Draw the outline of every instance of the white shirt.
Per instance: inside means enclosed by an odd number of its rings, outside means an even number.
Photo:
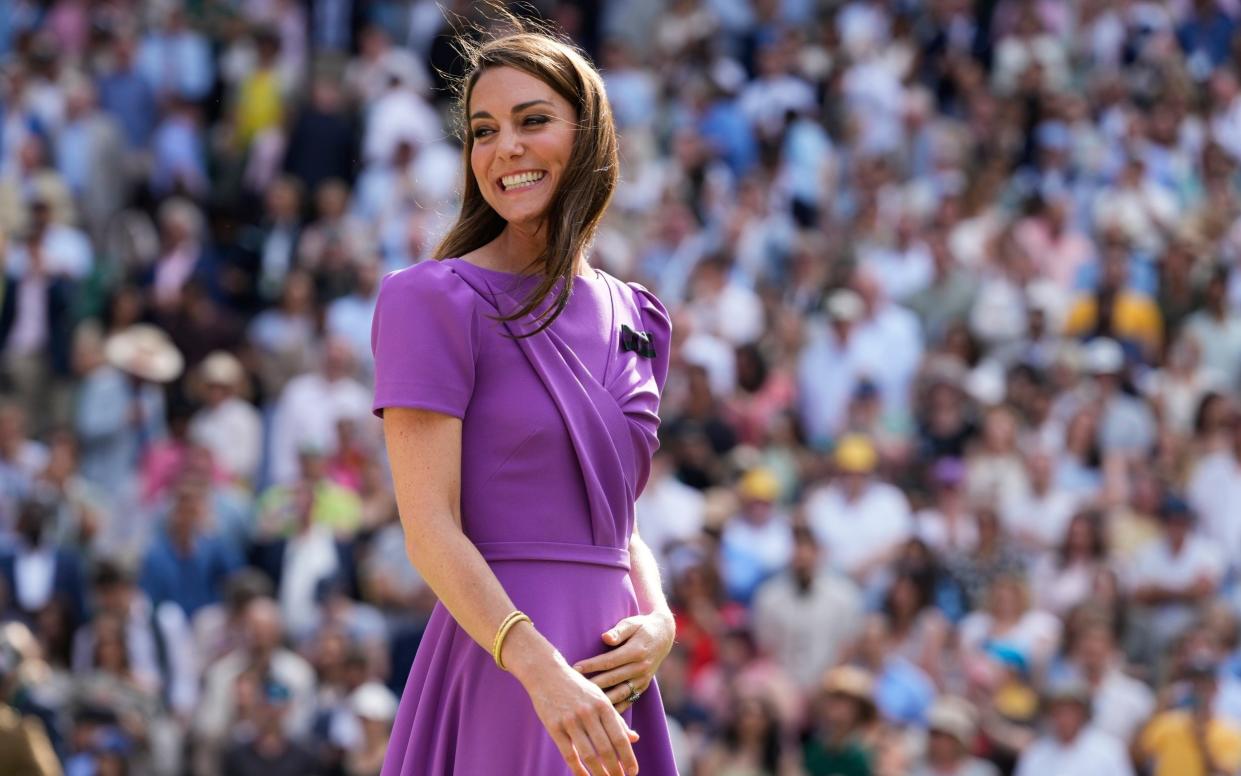
[[[864,563],[910,537],[914,527],[909,504],[901,491],[886,482],[870,482],[856,501],[849,502],[841,488],[835,485],[817,489],[808,496],[805,507],[808,522],[827,551],[829,561],[855,578],[861,571]]]
[[[18,355],[27,355],[36,353],[44,347],[48,337],[48,318],[47,297],[48,281],[45,277],[28,276],[21,279],[16,286],[16,306],[14,319],[4,351]]]
[[[363,419],[370,416],[371,393],[353,378],[343,378],[330,382],[320,373],[308,373],[294,378],[287,383],[276,406],[271,435],[272,474],[275,483],[287,483],[299,475],[298,449],[305,444],[310,444],[330,453],[335,450],[337,441],[337,421],[343,418]]]
[[[681,482],[670,474],[649,482],[635,505],[638,528],[643,541],[651,549],[660,565],[662,574],[667,580],[669,571],[666,550],[674,542],[691,540],[700,534],[704,522],[705,498],[702,492]]]
[[[1121,743],[1111,735],[1085,727],[1074,740],[1066,744],[1050,737],[1043,737],[1034,742],[1022,755],[1014,776],[1118,776],[1132,776],[1133,769]]]
[[[1092,727],[1115,737],[1121,742],[1128,743],[1156,710],[1155,696],[1151,689],[1144,683],[1125,674],[1117,668],[1112,668],[1105,675],[1102,681],[1095,689],[1092,706]]]
[[[1194,468],[1189,480],[1187,491],[1188,500],[1198,515],[1202,532],[1213,539],[1222,550],[1226,559],[1241,559],[1241,520],[1236,519],[1237,504],[1241,504],[1241,466],[1229,451],[1221,451],[1202,458]]]
[[[262,422],[258,411],[253,405],[236,397],[230,397],[215,407],[205,406],[195,414],[190,427],[191,438],[205,445],[211,452],[215,461],[231,474],[252,482],[256,476],[262,450]]]
[[[305,532],[290,537],[287,542],[283,558],[283,570],[279,592],[279,601],[286,626],[295,639],[304,638],[316,619],[318,609],[315,594],[318,583],[336,572],[339,565],[334,538],[326,528],[314,524]]]
[[[1211,538],[1192,532],[1186,539],[1179,553],[1174,553],[1166,538],[1151,542],[1142,549],[1134,559],[1129,577],[1131,590],[1152,584],[1176,590],[1185,590],[1203,576],[1217,581],[1221,579],[1225,570],[1225,557],[1216,543]],[[1151,623],[1152,638],[1161,645],[1191,623],[1196,616],[1197,609],[1193,604],[1179,603],[1167,603],[1154,608]]]
[[[759,645],[768,653],[802,686],[809,687],[819,680],[825,670],[835,664],[842,649],[860,630],[863,620],[861,594],[855,585],[845,577],[830,573],[820,573],[813,581],[809,590],[804,594],[800,592],[790,571],[765,582],[759,587],[753,602],[754,632]]]
[[[54,549],[39,547],[20,552],[15,558],[14,571],[17,603],[26,611],[33,611],[41,609],[47,604],[52,596],[56,564]]]
[[[1077,508],[1078,499],[1072,492],[1054,487],[1041,494],[1027,488],[1015,492],[1010,490],[1000,495],[1001,517],[1007,530],[1015,534],[1030,536],[1045,550],[1058,547]]]

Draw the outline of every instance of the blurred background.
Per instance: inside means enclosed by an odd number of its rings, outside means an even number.
[[[681,770],[687,776],[1199,775],[1241,772],[1241,271],[1241,4],[1234,0],[598,0],[527,7],[569,34],[601,66],[622,138],[621,184],[595,243],[591,263],[654,290],[674,314],[673,368],[662,403],[662,445],[637,510],[642,534],[657,553],[680,636],[659,677]],[[0,0],[0,772],[73,775],[378,774],[399,692],[435,598],[407,560],[371,393],[370,321],[380,277],[426,257],[455,214],[461,155],[448,85],[461,70],[449,18],[484,23],[470,3],[417,0]]]

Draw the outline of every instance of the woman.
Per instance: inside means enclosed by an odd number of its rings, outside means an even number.
[[[1095,511],[1083,511],[1073,516],[1058,550],[1043,556],[1031,569],[1031,577],[1034,582],[1035,600],[1039,608],[1062,617],[1075,607],[1090,600],[1098,572],[1108,566],[1108,549],[1102,515]]]
[[[584,252],[614,190],[618,174],[615,128],[599,74],[575,49],[544,35],[520,31],[473,46],[460,100],[466,127],[462,213],[431,259],[386,276],[379,294],[372,332],[376,378],[374,410],[382,418],[409,558],[439,598],[420,646],[395,720],[383,776],[474,774],[608,776],[677,774],[654,673],[674,643],[674,620],[662,593],[655,559],[634,528],[633,503],[644,487],[657,438],[659,397],[667,374],[671,324],[666,309],[648,290],[587,267]]]

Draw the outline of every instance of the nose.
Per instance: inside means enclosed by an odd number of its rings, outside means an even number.
[[[502,128],[499,133],[497,153],[504,158],[511,158],[519,156],[524,152],[524,147],[516,130]]]

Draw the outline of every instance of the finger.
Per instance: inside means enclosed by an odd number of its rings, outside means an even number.
[[[602,638],[605,643],[612,644],[618,644],[629,638],[637,631],[639,624],[636,620],[627,618],[620,621],[616,626],[602,634]]]
[[[613,749],[618,757],[619,763],[623,770],[621,776],[638,773],[638,765],[628,733],[631,732],[627,724],[618,713],[612,712],[605,726],[606,731],[611,741]]]
[[[635,645],[627,644],[614,650],[587,658],[574,664],[575,669],[584,674],[597,672],[620,667],[637,660],[641,654],[641,650]]]
[[[555,744],[566,762],[569,766],[574,776],[592,776],[582,762],[574,745],[572,738],[566,730],[560,729],[552,736]]]
[[[620,755],[616,750],[609,731],[605,727],[604,723],[597,716],[585,721],[586,732],[597,754],[602,768],[601,772],[607,776],[624,776],[620,763]]]
[[[627,679],[632,681],[637,692],[645,692],[645,686],[650,681],[645,679],[644,666],[639,663],[631,663],[610,671],[595,675],[590,677],[590,681],[600,687],[605,689],[620,685],[628,692],[628,685],[623,684]]]
[[[605,776],[600,759],[584,728],[582,720],[576,720],[567,727],[577,756],[584,765],[588,772],[588,776]]]

